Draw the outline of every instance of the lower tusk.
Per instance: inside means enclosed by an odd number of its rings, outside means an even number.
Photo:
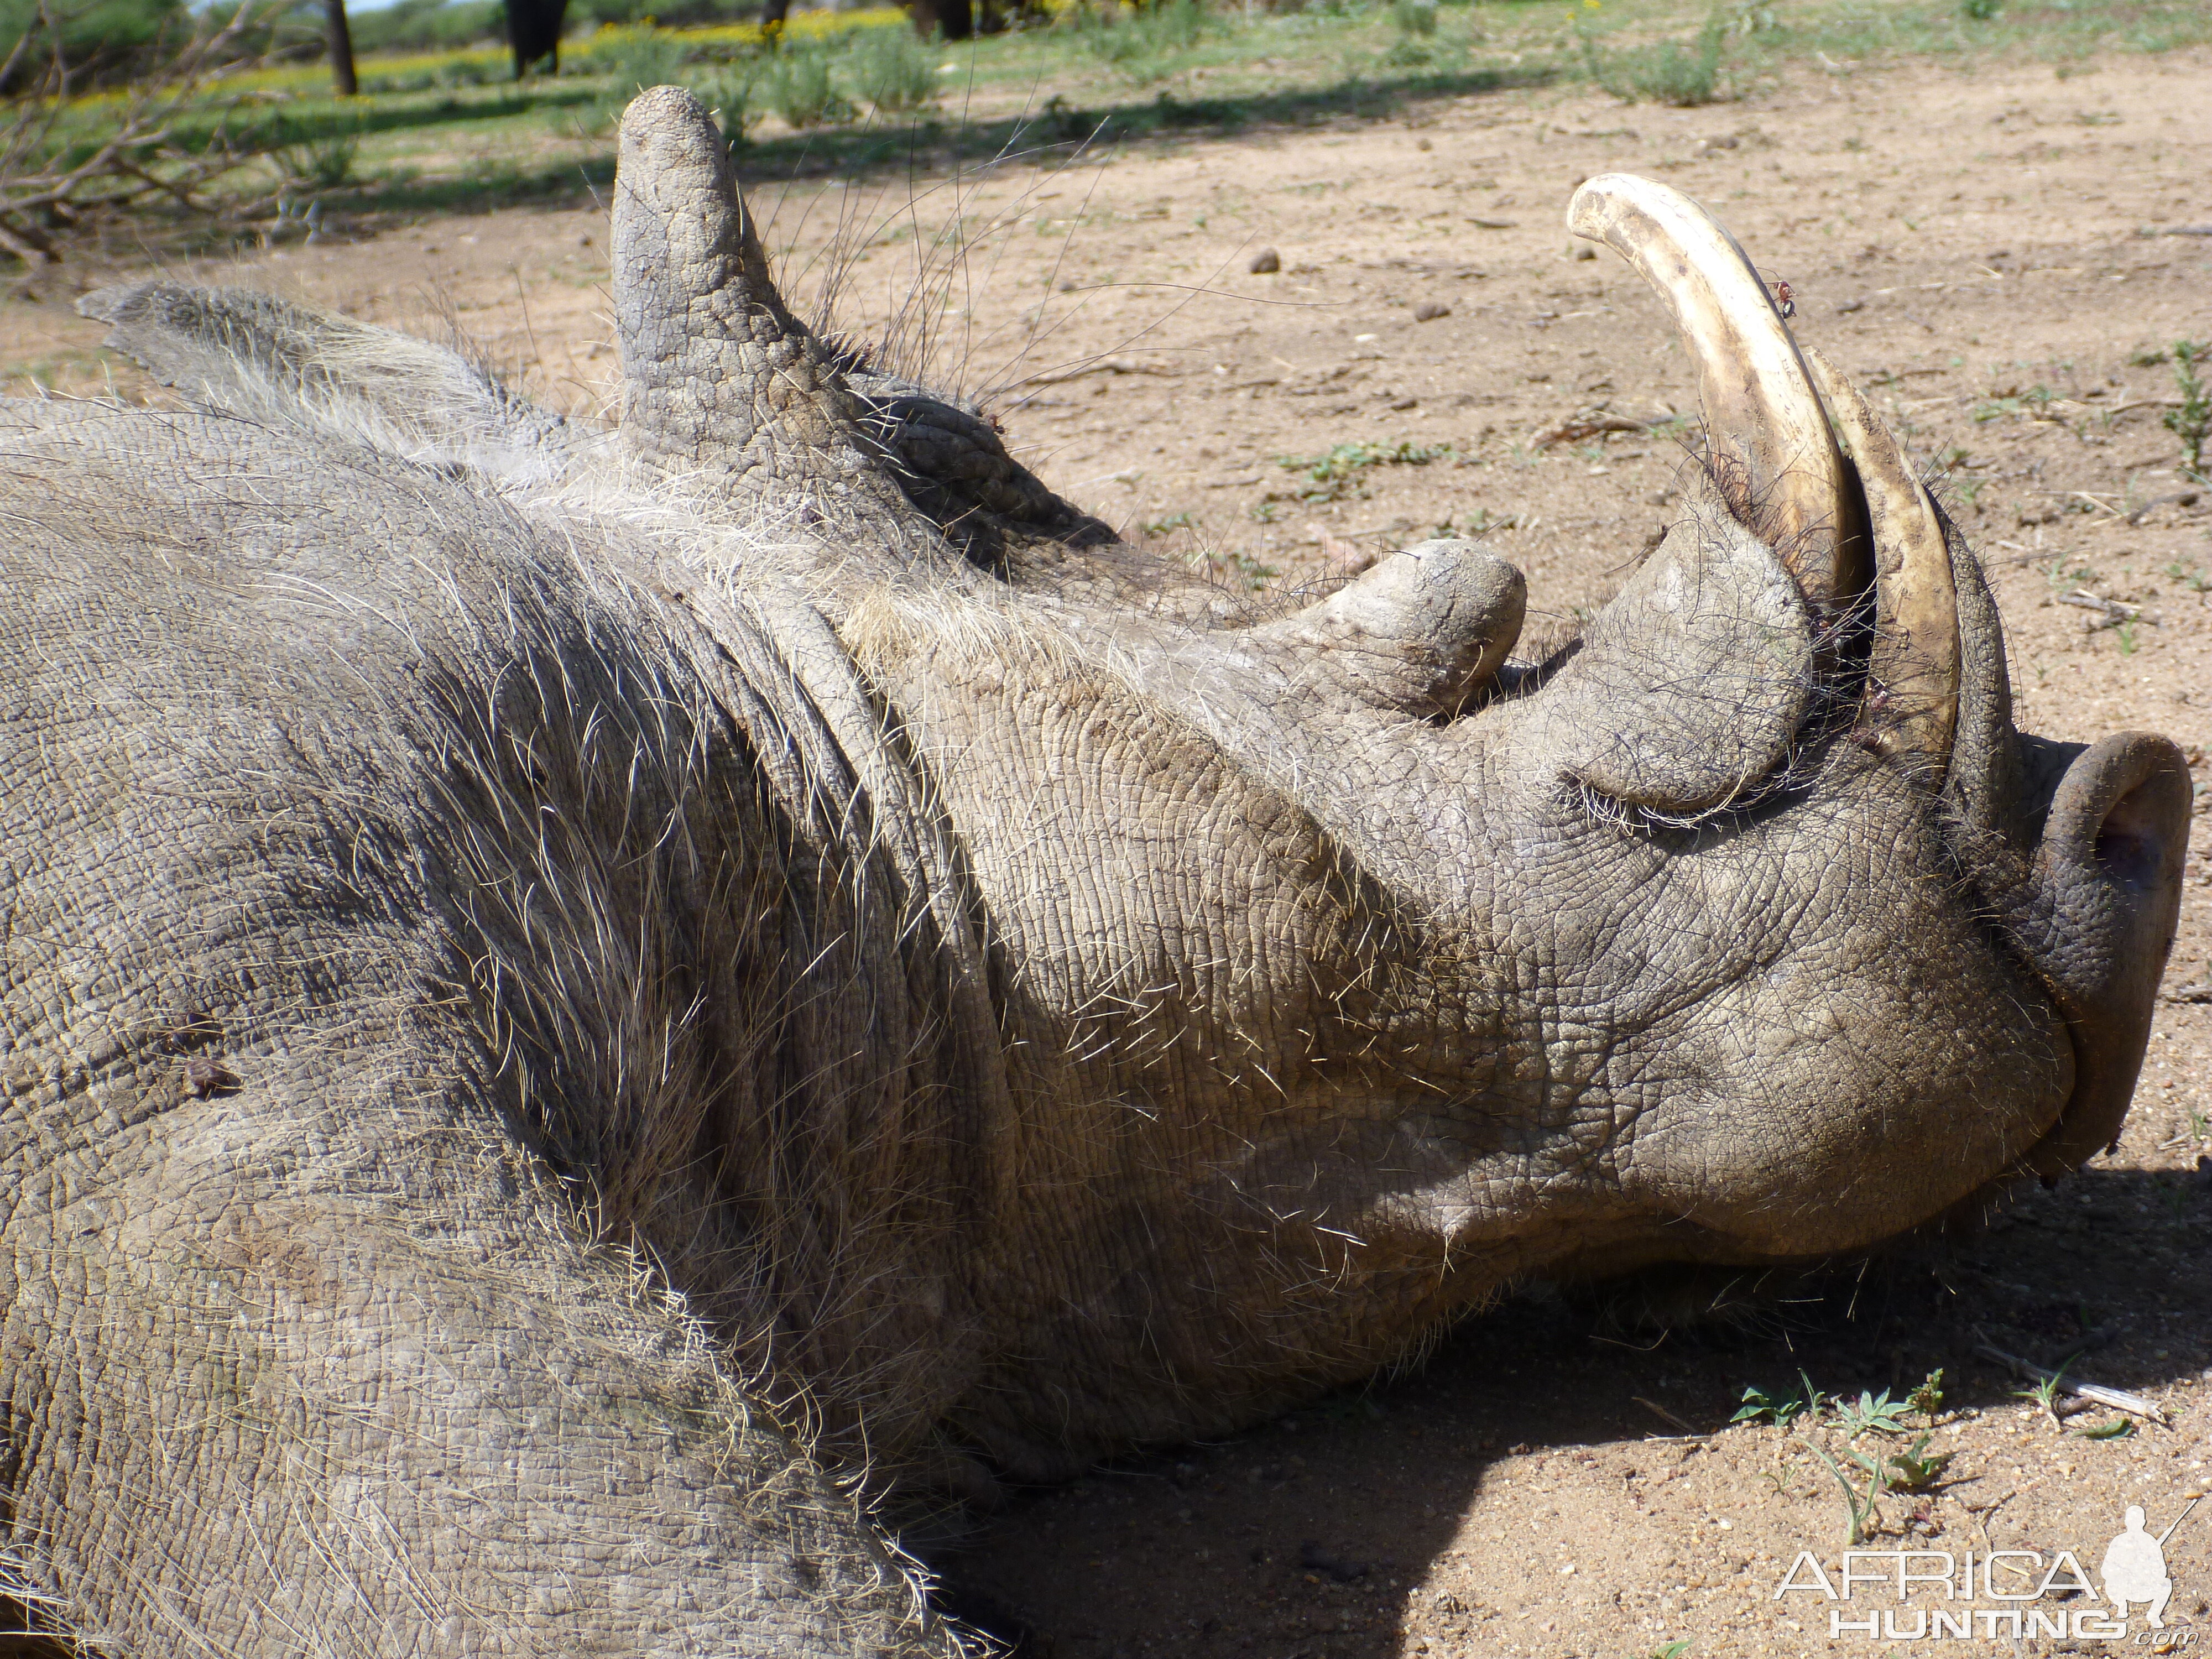
[[[1876,633],[1869,660],[1869,688],[1886,705],[1877,727],[1883,752],[1919,755],[1933,768],[1932,782],[1940,784],[1948,767],[1957,720],[1961,661],[1956,586],[1946,540],[1933,504],[1908,467],[1892,435],[1854,386],[1815,350],[1807,349],[1805,358],[1855,464],[1863,493],[1876,570]]]

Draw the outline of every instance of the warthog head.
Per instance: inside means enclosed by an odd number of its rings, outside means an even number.
[[[778,296],[711,120],[670,88],[642,99],[625,120],[614,261],[626,391],[617,448],[534,413],[438,351],[299,316],[252,324],[174,289],[94,299],[130,349],[221,398],[354,399],[398,430],[463,438],[486,481],[598,478],[654,503],[698,570],[739,586],[800,587],[879,711],[845,746],[902,750],[915,801],[951,839],[1000,1042],[1025,1054],[984,1061],[1035,1144],[1006,1151],[1006,1167],[1088,1195],[1022,1224],[1042,1251],[1099,1258],[1101,1285],[1148,1263],[1130,1233],[1155,1231],[1176,1258],[1220,1229],[1182,1322],[1263,1324],[1283,1283],[1321,1274],[1340,1288],[1268,1340],[1328,1370],[1371,1362],[1430,1320],[1527,1271],[1603,1274],[1655,1261],[1788,1262],[1866,1247],[1944,1215],[1994,1183],[2066,1170],[2114,1138],[2132,1091],[2176,911],[2190,788],[2172,744],[2135,733],[2081,747],[2014,731],[1999,623],[1972,556],[1856,391],[1791,337],[1727,232],[1674,191],[1615,174],[1582,185],[1570,222],[1631,261],[1670,306],[1701,375],[1705,440],[1679,523],[1577,641],[1539,663],[1515,663],[1523,580],[1477,543],[1411,547],[1308,609],[1243,628],[1044,491],[973,413],[828,352]],[[1152,1284],[1132,1304],[1080,1300],[1048,1349],[1082,1352],[1082,1325],[1154,1317],[1180,1294]],[[1278,1285],[1240,1315],[1248,1270]]]
[[[1518,659],[1522,578],[1474,542],[1409,547],[1306,608],[1230,626],[1212,591],[1120,544],[1016,465],[982,416],[825,347],[779,298],[714,125],[688,94],[660,88],[624,118],[613,267],[626,393],[617,428],[589,432],[524,405],[455,354],[256,295],[143,284],[85,301],[198,411],[18,408],[8,416],[21,695],[5,718],[31,795],[9,794],[14,927],[58,988],[13,1007],[38,1133],[0,1141],[61,1267],[6,1332],[10,1397],[107,1401],[144,1445],[266,1522],[224,1573],[313,1576],[365,1542],[313,1526],[322,1470],[375,1466],[399,1540],[465,1466],[514,1499],[445,1565],[355,1573],[345,1593],[443,1652],[535,1583],[598,1608],[597,1537],[620,1525],[628,1575],[611,1607],[750,1607],[714,1492],[774,1471],[753,1426],[708,1434],[703,1377],[743,1372],[881,1455],[969,1448],[1018,1473],[1062,1471],[1111,1444],[1215,1428],[1389,1360],[1520,1274],[1816,1260],[1935,1223],[2014,1180],[2061,1174],[2113,1139],[2132,1091],[2176,911],[2190,786],[2175,748],[2144,734],[2059,744],[2014,730],[1999,622],[1974,560],[1860,395],[1792,337],[1726,232],[1674,191],[1614,174],[1578,190],[1571,223],[1635,264],[1670,306],[1701,374],[1705,428],[1677,523],[1574,643]],[[82,1345],[181,1356],[237,1330],[386,1389],[285,1393],[265,1417],[318,1451],[185,1456],[202,1382],[106,1384]],[[295,1614],[78,1558],[70,1584],[150,1631],[171,1594],[241,1631]],[[16,1515],[74,1537],[61,1455],[33,1448]],[[684,1304],[652,1303],[594,1250],[639,1240]],[[70,1301],[89,1282],[170,1286],[102,1322]],[[651,1441],[567,1401],[662,1401]]]

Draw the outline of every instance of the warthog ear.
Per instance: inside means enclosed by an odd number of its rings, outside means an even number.
[[[579,440],[562,420],[513,393],[482,367],[453,349],[244,288],[202,289],[154,281],[101,288],[77,301],[79,313],[112,325],[104,343],[136,359],[158,380],[196,399],[262,421],[307,420],[338,426],[345,435],[406,451],[425,444],[445,449],[478,450],[488,445],[556,460]]]
[[[679,87],[642,93],[623,116],[612,228],[614,291],[625,382],[622,434],[629,452],[697,496],[746,512],[837,526],[837,568],[881,574],[955,552],[970,564],[1024,586],[1058,586],[1074,580],[1125,586],[1109,530],[1060,500],[1012,458],[985,415],[838,356],[793,314],[778,291],[721,135],[704,106]]]

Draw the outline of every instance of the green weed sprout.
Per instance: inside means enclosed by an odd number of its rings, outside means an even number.
[[[2212,437],[2212,395],[2196,370],[2212,356],[2212,343],[2181,340],[2172,347],[2173,371],[2181,398],[2180,407],[2166,412],[2161,421],[2179,440],[2185,453],[2184,471],[2198,483],[2212,482],[2204,471],[2203,449],[2209,435]]]

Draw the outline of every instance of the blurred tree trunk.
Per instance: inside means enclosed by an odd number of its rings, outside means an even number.
[[[761,18],[761,23],[764,33],[781,30],[787,22],[790,0],[764,0]]]
[[[918,33],[926,38],[940,30],[944,39],[950,41],[966,40],[973,33],[973,0],[903,0]]]
[[[514,56],[515,80],[522,79],[532,65],[549,58],[551,73],[558,75],[558,50],[568,0],[504,0],[509,40]]]
[[[337,94],[347,98],[356,94],[359,88],[344,0],[325,0],[327,49]]]

